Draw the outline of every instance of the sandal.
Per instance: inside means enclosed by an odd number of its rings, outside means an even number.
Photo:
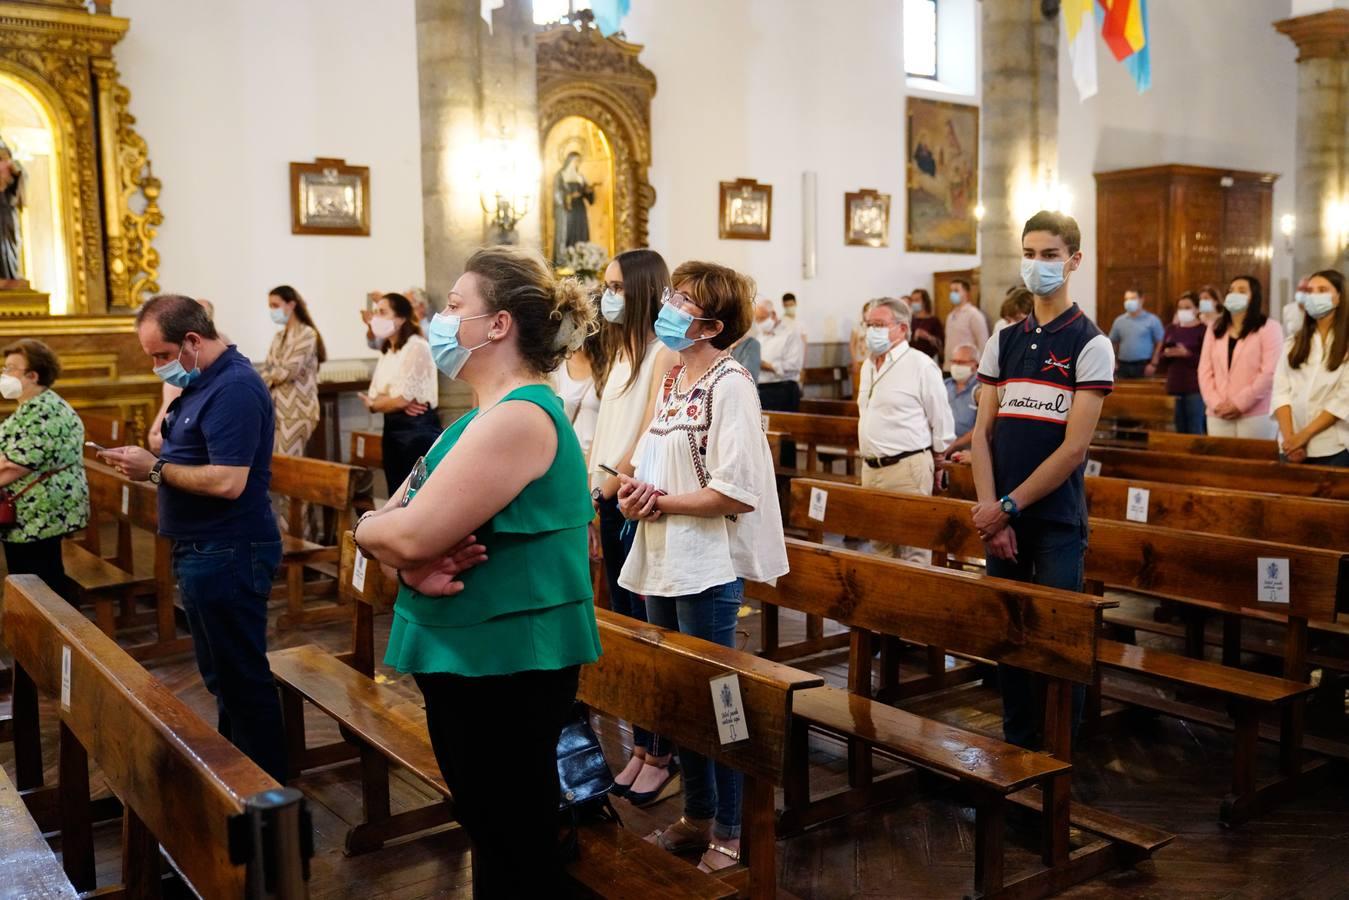
[[[731,847],[714,840],[708,844],[698,866],[699,871],[710,874],[718,872],[732,867],[740,863],[741,857],[741,852],[739,848]]]
[[[644,840],[655,845],[668,852],[676,854],[707,847],[712,820],[705,820],[705,825],[681,816],[676,822],[666,828],[655,831]]]

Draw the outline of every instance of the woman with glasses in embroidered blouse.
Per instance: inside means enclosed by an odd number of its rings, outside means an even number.
[[[618,496],[622,514],[637,525],[633,545],[619,579],[621,586],[646,598],[648,622],[733,647],[744,580],[769,581],[788,572],[771,452],[763,429],[754,378],[728,354],[730,346],[751,327],[754,282],[726,267],[693,261],[676,268],[656,323],[656,334],[667,347],[679,354],[679,363],[665,373],[656,397],[655,414],[634,455],[635,476],[623,476]],[[708,872],[734,865],[739,859],[742,775],[685,748],[680,754],[684,784],[684,816],[647,839],[671,852],[704,849],[700,868]],[[706,716],[714,715],[707,692],[687,702],[707,705]]]

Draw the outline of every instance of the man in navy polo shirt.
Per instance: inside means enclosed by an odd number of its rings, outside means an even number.
[[[187,296],[165,295],[152,298],[140,308],[136,320],[139,339],[160,377],[184,391],[170,406],[162,426],[163,443],[159,457],[140,447],[118,447],[101,454],[129,478],[158,484],[159,533],[174,540],[173,563],[204,683],[217,700],[220,732],[280,783],[287,777],[280,704],[266,656],[267,602],[281,555],[280,537],[268,497],[274,428],[271,395],[247,358],[221,339],[202,305]]]
[[[1074,219],[1061,213],[1042,210],[1024,224],[1021,276],[1034,295],[1034,313],[1020,324],[1005,328],[986,344],[977,376],[988,388],[981,390],[972,443],[973,470],[978,501],[971,511],[974,523],[985,543],[988,575],[1081,592],[1088,530],[1084,482],[1084,464],[1104,399],[1113,387],[1114,353],[1110,341],[1069,297],[1069,279],[1081,263],[1080,230]],[[1035,684],[1027,671],[999,666],[1004,708],[1004,736],[1009,742],[1035,750],[1040,744]],[[1085,691],[1074,688],[1074,728],[1079,720]]]

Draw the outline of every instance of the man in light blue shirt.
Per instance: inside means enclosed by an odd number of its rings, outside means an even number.
[[[1123,378],[1135,378],[1150,377],[1155,374],[1155,366],[1152,361],[1156,348],[1163,340],[1164,328],[1160,318],[1143,308],[1143,299],[1139,291],[1132,289],[1125,291],[1124,300],[1125,311],[1115,319],[1108,336],[1114,346],[1117,363],[1117,376]]]

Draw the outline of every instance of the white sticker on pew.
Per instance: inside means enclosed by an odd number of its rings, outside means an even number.
[[[1126,512],[1126,520],[1143,523],[1148,522],[1148,513],[1150,493],[1149,489],[1129,487]]]
[[[723,745],[747,740],[749,736],[744,714],[738,675],[733,673],[728,675],[712,678],[710,682],[713,704],[716,715],[720,741]]]
[[[367,564],[367,559],[361,552],[357,551],[354,562],[352,572],[352,586],[358,593],[363,591],[366,578]]]
[[[1102,470],[1102,463],[1098,460],[1087,460],[1085,467],[1085,474],[1088,476],[1095,477],[1100,475]]]
[[[363,458],[365,455],[365,438],[359,435],[356,439],[356,455]]]
[[[816,487],[812,487],[810,495],[808,515],[813,520],[824,522],[827,504],[827,491]]]
[[[115,442],[118,438],[119,424],[118,420],[113,420],[110,425],[110,439]]]
[[[1258,558],[1257,580],[1258,602],[1285,604],[1290,603],[1289,590],[1289,560],[1285,558]]]
[[[761,428],[766,433],[770,431],[770,417],[766,414],[761,414]]]
[[[60,704],[62,710],[69,711],[71,704],[71,648],[64,644],[62,648],[61,671]]]
[[[122,515],[129,515],[129,486],[124,484],[121,488],[121,511]]]

